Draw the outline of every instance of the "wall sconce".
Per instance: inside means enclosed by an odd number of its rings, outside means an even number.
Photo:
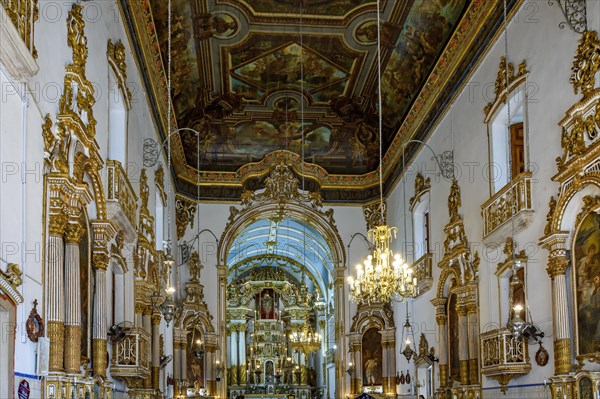
[[[354,372],[355,368],[353,363],[351,362],[350,361],[348,369],[345,371],[350,375],[348,376],[352,376]]]
[[[223,369],[219,360],[217,359],[215,362],[214,368],[213,368],[215,372],[215,378],[217,382],[219,382],[221,378],[221,373]]]

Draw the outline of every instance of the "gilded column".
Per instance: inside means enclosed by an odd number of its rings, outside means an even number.
[[[152,385],[153,389],[158,390],[160,389],[160,331],[159,331],[161,320],[161,314],[154,313],[151,318],[152,326]]]
[[[438,334],[439,340],[438,344],[439,350],[439,368],[440,388],[444,388],[447,387],[448,381],[448,363],[447,340],[447,318],[445,306],[446,306],[446,298],[436,298],[431,301],[436,308],[436,321],[438,328]]]
[[[568,301],[567,296],[566,270],[568,265],[568,260],[564,254],[553,256],[549,259],[547,271],[552,280],[552,293],[554,316],[553,314],[554,334],[554,349],[555,371],[555,375],[568,374],[571,370],[571,336],[569,326]]]
[[[47,297],[46,307],[48,336],[50,340],[49,370],[54,372],[63,371],[64,335],[64,292],[63,288],[64,274],[64,245],[63,236],[67,223],[67,219],[62,210],[62,205],[59,203],[55,203],[55,208],[50,210],[49,221],[49,232],[46,251],[47,271]]]
[[[396,374],[396,367],[395,342],[393,341],[388,342],[389,352],[388,350],[389,356],[388,364],[389,372],[389,381],[390,393],[394,395],[397,393],[396,390],[395,378]]]
[[[179,342],[173,341],[173,376],[175,383],[174,390],[177,395],[179,383],[181,379],[181,354]]]
[[[470,384],[474,385],[479,383],[479,327],[477,309],[477,303],[469,303],[467,306],[467,312],[469,331],[469,362],[470,380]]]
[[[214,364],[214,352],[216,348],[207,344],[206,349],[206,361],[207,369],[206,367],[207,384],[208,396],[216,396],[217,392],[216,376],[213,368]]]
[[[238,358],[239,340],[238,329],[238,325],[232,325],[231,340],[232,345],[232,349],[228,356],[231,360],[231,373],[229,377],[229,381],[230,385],[238,385],[238,365],[239,367]]]
[[[187,347],[186,343],[181,342],[181,347],[181,376],[182,380],[187,382],[188,381],[187,376]]]
[[[92,256],[92,264],[95,274],[96,288],[94,292],[93,338],[93,365],[94,373],[99,376],[106,377],[107,363],[107,337],[106,292],[106,272],[110,258],[104,253],[94,253]]]
[[[66,227],[65,238],[65,284],[64,288],[65,292],[65,336],[64,359],[64,367],[66,372],[72,374],[79,374],[81,366],[81,298],[80,275],[80,254],[79,247],[80,241],[85,231],[81,218],[81,210],[72,208],[69,210],[70,216],[69,221]]]
[[[465,305],[458,303],[457,308],[459,333],[459,353],[460,373],[461,385],[469,385],[469,346],[468,339],[469,337],[468,328],[467,309]],[[459,297],[459,302],[460,300],[462,297]]]
[[[239,356],[238,361],[239,365],[238,378],[239,385],[242,386],[247,384],[247,365],[246,342],[246,331],[247,325],[245,324],[240,325],[240,330],[238,334],[238,342]]]
[[[345,293],[345,269],[342,264],[335,268],[334,292],[335,294],[335,338],[339,348],[347,348],[346,339],[345,316],[346,311],[345,308],[347,301],[347,297]],[[345,358],[346,350],[336,350],[335,353],[336,358],[335,362],[335,391],[334,398],[345,398],[347,390],[345,375],[346,376],[345,368],[346,362]]]
[[[152,314],[152,310],[151,306],[145,306],[143,312],[143,329],[147,332],[150,339],[150,343],[151,347],[147,355],[147,359],[148,363],[146,364],[152,365],[153,342],[152,333],[152,322],[151,318]],[[145,378],[144,383],[145,388],[152,388],[152,373]]]
[[[389,368],[388,364],[389,354],[389,346],[388,342],[382,342],[382,377],[383,393],[388,395],[389,391]]]
[[[107,334],[108,330],[107,321],[106,275],[106,271],[109,263],[108,248],[108,243],[116,233],[116,231],[110,222],[97,220],[92,222],[93,245],[92,266],[95,276],[94,302],[92,331],[93,343],[93,358],[92,362],[93,366],[94,374],[104,377],[106,377],[107,364]],[[124,303],[119,306],[125,306]]]
[[[362,389],[363,373],[363,369],[361,351],[361,346],[362,345],[358,344],[354,346],[354,353],[355,363],[354,361],[355,373],[354,381],[355,387],[355,392],[356,394],[360,393]]]

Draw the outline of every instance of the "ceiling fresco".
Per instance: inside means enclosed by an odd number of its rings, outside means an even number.
[[[172,150],[178,191],[196,197],[196,183],[200,183],[203,199],[237,199],[250,180],[267,174],[271,160],[286,157],[287,162],[299,162],[295,170],[306,175],[321,191],[325,202],[363,203],[378,195],[379,145],[377,99],[377,29],[375,0],[305,0],[301,3],[295,0],[172,0],[172,87],[170,97],[173,106],[174,124],[172,128],[192,128],[200,135],[185,130],[177,135]],[[381,0],[382,77],[384,174],[390,181],[401,172],[400,162],[402,142],[410,138],[423,138],[447,103],[447,97],[460,83],[495,30],[501,17],[500,0],[419,0],[389,1]],[[156,0],[121,0],[120,5],[128,25],[150,98],[154,116],[164,141],[166,128],[167,2]]]
[[[396,127],[402,120],[408,108],[418,93],[420,88],[434,66],[435,62],[453,30],[454,26],[464,11],[467,0],[416,0],[410,11],[382,74],[383,115],[387,124]]]

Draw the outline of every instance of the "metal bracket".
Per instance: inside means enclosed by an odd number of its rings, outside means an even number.
[[[454,164],[453,151],[447,150],[438,155],[437,155],[431,159],[436,160],[440,169],[440,173],[444,178],[449,180],[453,179],[455,175],[454,172]]]
[[[144,167],[149,168],[154,166],[157,164],[159,155],[159,149],[158,142],[151,138],[147,138],[143,140],[143,163]]]
[[[563,30],[567,24],[573,31],[581,34],[586,31],[588,27],[587,22],[587,4],[586,0],[547,0],[550,6],[554,5],[554,1],[556,1],[561,9],[566,20],[558,25]]]

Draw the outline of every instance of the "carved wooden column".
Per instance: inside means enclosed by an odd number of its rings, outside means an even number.
[[[180,343],[174,340],[173,345],[173,367],[174,389],[174,396],[178,395],[179,391],[179,383],[181,379],[181,353],[180,349],[181,349]],[[174,333],[175,336],[175,330]]]
[[[207,384],[208,396],[215,396],[217,393],[217,385],[215,372],[213,367],[215,362],[214,356],[216,348],[214,345],[206,345],[206,365],[207,365],[205,374],[207,379]]]
[[[116,231],[110,221],[92,221],[93,250],[92,257],[92,267],[94,271],[96,288],[94,292],[93,327],[93,369],[95,374],[106,378],[107,360],[107,334],[108,330],[107,321],[106,273],[109,262],[108,249],[108,242],[115,236]]]
[[[436,298],[431,301],[436,308],[436,322],[438,327],[439,345],[439,368],[440,388],[444,388],[447,387],[448,381],[448,366],[447,335],[448,325],[447,327],[448,319],[446,313],[446,298]]]
[[[568,374],[571,370],[571,334],[569,326],[568,297],[568,289],[566,281],[566,272],[569,262],[566,256],[566,248],[567,234],[555,234],[542,241],[542,246],[550,251],[547,269],[548,274],[552,281],[553,326],[554,334],[554,351],[555,375]]]
[[[468,335],[469,343],[469,360],[470,382],[471,385],[475,385],[479,383],[479,328],[477,308],[477,305],[474,301],[467,304],[468,329],[469,337]]]
[[[346,364],[345,357],[346,340],[345,317],[345,308],[347,300],[345,293],[345,271],[344,267],[336,267],[334,285],[335,289],[334,293],[335,297],[335,335],[338,348],[335,353],[336,357],[335,372],[335,398],[345,398],[347,389],[346,386],[346,375],[345,368]]]
[[[351,359],[354,369],[350,376],[351,382],[351,394],[357,394],[361,391],[362,381],[362,372],[361,349],[361,337],[359,333],[354,333],[349,336],[350,344]]]
[[[64,293],[63,289],[64,275],[64,270],[63,266],[64,258],[64,245],[63,236],[67,223],[67,218],[62,209],[62,201],[55,199],[51,204],[49,219],[49,231],[46,250],[47,272],[47,292],[46,296],[47,300],[46,307],[48,336],[50,339],[50,347],[49,370],[54,372],[63,371],[64,333]]]
[[[382,342],[382,386],[384,394],[389,394],[389,342]]]
[[[218,342],[215,336],[214,349],[216,350],[217,346],[221,349],[227,348],[226,319],[226,303],[227,281],[227,265],[217,265],[218,285],[218,291],[217,293],[218,301],[217,330]],[[217,393],[217,386],[216,382],[212,376],[212,358],[210,359],[211,363],[207,363],[207,371],[210,367],[211,373],[209,374],[205,373],[205,375],[210,375],[212,379],[208,380],[207,381],[209,395],[216,396],[223,398],[227,398],[228,375],[226,367],[228,354],[224,350],[226,359],[225,357],[223,364],[224,368],[220,377],[221,381],[219,390]]]
[[[238,338],[239,340],[238,332],[239,328],[238,325],[231,325],[231,343],[232,349],[228,356],[231,360],[231,367],[230,371],[231,373],[228,379],[230,385],[238,385],[239,381],[238,380],[238,359],[239,343]]]
[[[160,389],[160,331],[159,331],[161,320],[161,314],[155,311],[151,316],[152,328],[152,369],[151,373],[152,377],[152,385],[153,389],[158,390]]]
[[[64,287],[65,293],[65,333],[64,366],[67,373],[74,374],[78,374],[81,367],[81,297],[80,274],[80,241],[85,231],[84,227],[81,220],[81,211],[76,208],[69,208],[69,219],[65,233],[65,283]]]
[[[464,297],[459,296],[457,308],[458,320],[459,347],[458,349],[459,353],[460,373],[461,385],[469,385],[469,345],[468,340],[469,336],[468,329],[467,308],[463,302]]]
[[[246,363],[247,365],[246,342],[246,334],[247,324],[242,324],[239,326],[238,341],[238,350],[239,348],[238,357],[239,368],[238,373],[238,382],[240,386],[246,385],[247,381],[247,370]]]

